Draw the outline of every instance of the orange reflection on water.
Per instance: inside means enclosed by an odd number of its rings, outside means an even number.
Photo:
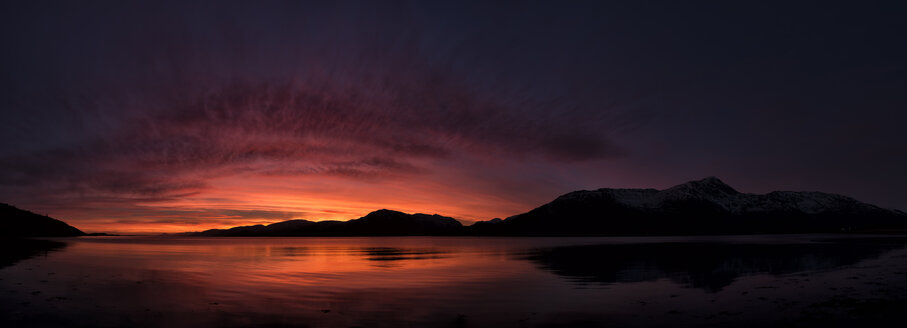
[[[313,291],[312,287],[323,288],[332,292],[373,288],[417,288],[489,278],[486,268],[500,262],[505,255],[463,244],[457,239],[416,238],[407,238],[388,244],[387,238],[185,238],[176,239],[149,238],[143,243],[116,243],[116,238],[110,238],[105,242],[77,243],[71,252],[89,257],[76,259],[103,266],[108,265],[119,267],[128,257],[130,270],[149,270],[162,269],[180,276],[171,278],[205,285],[221,292],[254,295],[273,293],[285,298],[288,288],[308,293]]]
[[[560,326],[704,326],[709,315],[745,308],[746,313],[716,321],[716,326],[733,326],[756,322],[758,326],[783,326],[790,317],[766,299],[786,299],[827,304],[841,293],[827,288],[832,285],[861,290],[877,301],[876,287],[863,281],[902,281],[904,246],[888,238],[816,243],[815,236],[779,236],[541,238],[415,237],[339,238],[185,238],[129,237],[63,238],[53,247],[0,270],[0,327],[61,326],[220,327],[275,326],[346,327],[438,327],[463,326],[485,327]],[[893,296],[904,289],[901,283],[891,285]],[[809,288],[791,280],[814,281]],[[801,312],[794,306],[794,319]]]
[[[548,280],[556,280],[524,261],[513,259],[507,248],[511,242],[465,238],[173,238],[148,237],[99,237],[70,239],[64,251],[50,254],[49,259],[7,269],[4,273],[5,281],[24,281],[27,289],[41,288],[42,295],[61,295],[74,300],[54,308],[57,316],[88,320],[77,324],[88,326],[109,326],[121,319],[149,321],[154,326],[161,326],[161,316],[178,327],[211,326],[234,326],[303,323],[313,326],[332,327],[368,326],[373,327],[395,327],[430,320],[440,311],[453,318],[465,308],[490,308],[490,304],[499,304],[497,311],[517,304],[507,293],[495,292],[496,288],[546,294],[522,286],[524,280],[539,277]],[[44,318],[48,311],[34,306],[25,317]],[[86,319],[81,313],[112,313],[116,316],[92,316]],[[490,293],[507,299],[498,301],[483,295]]]

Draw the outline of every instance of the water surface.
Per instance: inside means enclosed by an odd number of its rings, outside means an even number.
[[[0,325],[5,326],[178,327],[233,326],[370,327],[466,327],[685,326],[845,325],[856,322],[902,323],[907,287],[907,250],[902,237],[815,235],[777,236],[554,238],[385,237],[369,238],[205,238],[99,237],[60,239],[17,247],[19,255],[0,262]]]

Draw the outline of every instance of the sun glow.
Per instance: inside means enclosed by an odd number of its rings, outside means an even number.
[[[502,199],[490,204],[487,196],[442,186],[429,181],[419,181],[371,183],[328,176],[282,177],[267,177],[249,175],[228,177],[212,180],[210,187],[196,194],[165,201],[136,202],[133,208],[126,210],[111,209],[101,212],[102,217],[94,216],[90,218],[80,217],[78,212],[56,214],[86,232],[107,232],[127,234],[170,233],[227,228],[244,225],[266,224],[295,219],[303,219],[313,221],[336,220],[344,221],[361,217],[373,211],[384,208],[413,213],[437,214],[454,217],[464,224],[470,224],[475,221],[510,215],[527,210],[526,205]],[[440,193],[435,191],[445,189],[449,192]]]

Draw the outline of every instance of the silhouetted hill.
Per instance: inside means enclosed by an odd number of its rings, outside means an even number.
[[[715,234],[794,233],[892,230],[907,228],[907,214],[901,211],[885,209],[844,196],[826,193],[777,191],[766,194],[742,194],[713,176],[675,186],[664,190],[648,189],[604,189],[571,192],[526,213],[510,217],[504,220],[479,222],[468,228],[468,234],[485,235],[660,235]]]
[[[573,191],[528,212],[507,218],[481,221],[465,228],[455,219],[438,215],[410,214],[387,210],[378,210],[358,219],[347,221],[323,221],[291,220],[268,225],[245,226],[228,229],[216,229],[187,234],[198,236],[383,236],[438,235],[535,236],[609,236],[632,235],[683,235],[849,232],[907,231],[907,213],[863,203],[849,197],[829,193],[776,191],[765,194],[740,193],[714,176],[686,183],[663,190],[649,189],[616,189],[604,188],[592,191]]]
[[[5,237],[58,237],[79,236],[86,235],[82,231],[65,223],[65,222],[17,208],[7,204],[0,204],[0,232],[0,236]]]
[[[187,234],[197,236],[403,236],[426,235],[456,235],[462,233],[463,226],[455,219],[438,215],[416,214],[409,214],[383,209],[370,213],[362,218],[346,221],[322,221],[316,222],[304,220],[295,220],[285,221],[268,225],[260,225],[236,227],[228,229],[215,229]]]

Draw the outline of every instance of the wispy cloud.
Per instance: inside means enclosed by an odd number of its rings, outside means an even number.
[[[308,20],[298,20],[277,10],[243,12],[249,21],[239,22],[231,18],[237,8],[229,4],[216,10],[180,4],[181,14],[174,16],[166,5],[128,12],[132,20],[104,16],[97,19],[117,21],[119,29],[99,29],[83,22],[95,14],[75,7],[70,16],[60,17],[31,7],[21,9],[38,18],[6,22],[52,41],[57,51],[34,51],[28,60],[47,65],[11,68],[4,77],[23,77],[16,81],[4,78],[0,101],[18,117],[3,134],[7,148],[0,151],[0,197],[4,200],[57,211],[90,223],[95,218],[165,223],[155,216],[172,214],[170,208],[182,208],[168,224],[223,221],[207,214],[233,204],[236,218],[283,219],[252,207],[283,203],[281,213],[356,215],[365,207],[414,206],[429,212],[433,205],[470,219],[511,210],[518,194],[535,193],[517,178],[545,180],[535,175],[547,163],[571,163],[621,158],[629,152],[611,138],[627,125],[628,111],[615,103],[615,97],[590,93],[587,85],[553,74],[542,84],[522,80],[520,69],[532,70],[549,61],[524,62],[514,67],[507,52],[493,54],[491,62],[463,52],[464,40],[441,46],[417,31],[430,24],[392,9],[394,20],[370,12],[389,13],[387,8],[356,9],[368,14],[354,24],[324,8],[306,8]],[[39,17],[75,26],[69,30],[42,30]],[[26,59],[25,49],[3,55],[11,61]],[[59,35],[84,37],[89,44],[74,44]],[[495,174],[479,174],[491,162],[498,162]],[[394,190],[399,201],[382,197],[380,190]],[[551,90],[544,89],[562,80],[572,82]],[[321,186],[321,190],[299,190],[298,185]],[[494,191],[469,185],[487,185],[499,182]],[[430,192],[473,196],[423,196]],[[509,191],[509,200],[501,201],[500,190]],[[252,188],[260,180],[271,189]],[[505,70],[480,69],[499,64]],[[350,206],[340,204],[344,192]],[[475,69],[463,70],[471,59]],[[382,33],[366,33],[378,26]],[[293,198],[323,201],[286,201]]]

